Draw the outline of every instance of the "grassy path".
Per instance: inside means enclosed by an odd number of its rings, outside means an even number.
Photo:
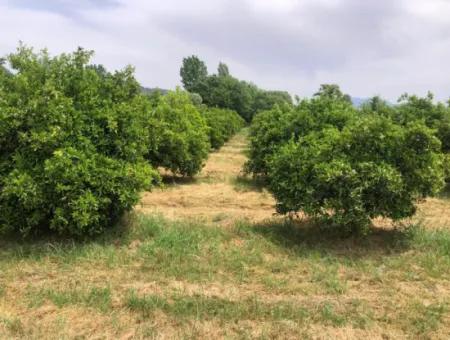
[[[260,221],[271,217],[275,212],[273,199],[267,191],[252,184],[250,180],[242,176],[242,168],[246,160],[245,151],[247,145],[246,130],[235,136],[218,151],[211,153],[201,173],[193,179],[184,180],[180,179],[166,178],[167,185],[165,189],[158,189],[150,193],[145,194],[137,210],[146,213],[161,213],[165,216],[172,219],[188,218],[210,223],[224,225],[231,225],[237,220],[246,219],[252,221]]]

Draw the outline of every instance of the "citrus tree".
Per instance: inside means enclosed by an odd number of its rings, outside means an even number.
[[[235,134],[243,127],[245,122],[241,116],[234,111],[226,109],[214,108],[202,107],[202,113],[206,120],[206,122],[209,128],[209,138],[211,146],[215,149],[219,149],[227,140]]]
[[[432,130],[421,123],[416,122],[403,126],[394,123],[389,118],[379,117],[366,117],[351,122],[341,130],[331,127],[310,133],[296,141],[292,141],[281,147],[271,159],[269,169],[270,189],[276,199],[278,213],[290,213],[301,212],[313,218],[326,221],[328,225],[335,225],[350,231],[366,231],[372,218],[385,217],[396,220],[412,216],[416,210],[415,204],[419,200],[435,194],[442,188],[444,176],[441,143]]]
[[[208,128],[205,119],[191,100],[189,93],[179,89],[170,92],[164,96],[160,96],[153,105],[154,107],[151,111],[151,116],[148,122],[148,131],[151,135],[151,140],[147,157],[150,162],[156,166],[164,167],[176,174],[187,176],[193,176],[201,170],[208,155],[210,148],[208,133]]]
[[[110,226],[123,212],[131,209],[138,200],[140,191],[151,187],[159,175],[144,159],[144,154],[148,151],[149,131],[146,127],[148,119],[147,100],[140,95],[140,88],[133,75],[133,69],[129,67],[121,71],[110,73],[103,68],[88,64],[93,52],[80,49],[71,54],[63,54],[52,58],[45,50],[39,53],[21,45],[16,52],[6,57],[11,72],[0,72],[0,231],[17,230],[24,234],[41,232],[46,230],[78,236],[95,234]]]

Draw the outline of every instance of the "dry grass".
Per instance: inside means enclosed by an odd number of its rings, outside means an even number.
[[[252,182],[242,175],[241,171],[246,159],[244,152],[246,147],[245,133],[237,135],[218,151],[211,153],[202,172],[194,180],[186,180],[169,177],[165,178],[167,184],[165,189],[158,189],[153,192],[145,194],[137,210],[144,213],[161,213],[165,216],[172,219],[184,219],[189,218],[222,225],[230,225],[239,220],[246,219],[253,221],[259,221],[272,217],[275,212],[274,207],[274,201],[270,194],[264,189],[254,188]]]
[[[377,228],[367,237],[344,238],[332,232],[321,232],[304,222],[287,223],[279,217],[273,218],[273,201],[269,194],[250,181],[237,177],[244,161],[245,135],[238,135],[220,151],[212,154],[199,178],[192,181],[169,179],[165,190],[146,194],[137,214],[106,235],[87,243],[57,240],[12,241],[0,240],[0,339],[168,339],[179,338],[382,339],[450,339],[450,201],[446,199],[431,199],[421,205],[419,215],[413,222],[422,221],[423,228],[416,227],[403,231],[390,228]],[[386,221],[377,221],[378,226],[387,226]],[[155,210],[164,216],[154,216]]]

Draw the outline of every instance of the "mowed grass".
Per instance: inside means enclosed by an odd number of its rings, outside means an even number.
[[[445,229],[426,229],[416,225],[401,229],[376,229],[368,236],[347,237],[306,223],[275,220],[254,224],[244,221],[227,228],[191,221],[170,221],[161,216],[136,214],[107,234],[88,242],[53,240],[15,241],[1,240],[0,248],[0,338],[36,339],[41,338],[348,338],[448,338],[450,334],[450,232]]]

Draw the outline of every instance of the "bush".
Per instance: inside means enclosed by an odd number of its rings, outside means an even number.
[[[215,149],[219,149],[226,141],[240,130],[244,125],[244,121],[239,114],[234,111],[225,109],[215,108],[210,108],[204,107],[202,113],[206,120],[207,124],[209,128],[209,138],[211,146]]]
[[[397,220],[414,215],[416,201],[438,192],[443,187],[443,159],[440,150],[441,146],[433,131],[422,124],[416,123],[404,127],[393,123],[390,119],[381,117],[368,117],[351,123],[340,131],[336,128],[328,128],[310,133],[296,141],[292,141],[281,147],[271,160],[269,168],[270,189],[277,201],[277,210],[281,213],[302,212],[311,217],[329,222],[350,231],[366,229],[370,223],[370,219],[381,216]]]
[[[392,120],[404,126],[415,121],[421,122],[435,131],[435,134],[441,142],[441,149],[443,153],[447,155],[445,159],[449,159],[450,149],[450,107],[442,103],[435,103],[433,95],[430,93],[425,97],[421,97],[405,94],[400,97],[398,105],[390,105],[385,101],[378,97],[374,97],[361,107],[362,114],[374,114],[392,118]],[[450,171],[446,165],[447,181],[450,181]]]
[[[292,113],[289,108],[276,106],[272,109],[267,111],[262,111],[255,116],[250,127],[249,138],[249,149],[248,153],[249,159],[245,165],[245,172],[251,173],[255,176],[266,176],[268,169],[268,163],[270,159],[280,146],[287,142],[291,137],[291,131],[287,128],[289,124],[288,116]]]
[[[140,90],[131,68],[112,74],[99,67],[88,65],[92,53],[81,49],[72,54],[63,54],[57,57],[50,57],[45,50],[36,55],[31,49],[21,46],[16,53],[7,57],[13,73],[0,73],[0,145],[0,231],[18,230],[24,234],[36,233],[46,229],[72,235],[91,235],[111,226],[114,219],[136,204],[143,189],[149,188],[158,175],[143,158],[148,146],[149,131],[145,127],[148,116],[146,100],[139,94]]]
[[[192,176],[200,171],[208,154],[210,147],[208,136],[208,129],[205,120],[201,114],[191,101],[189,93],[178,90],[170,92],[164,96],[160,96],[153,105],[155,106],[152,112],[149,124],[149,130],[151,134],[151,139],[148,157],[149,161],[154,165],[163,167],[171,171],[175,174],[180,174],[186,176]],[[151,133],[158,130],[158,133]]]
[[[276,106],[271,110],[262,112],[256,115],[250,128],[250,137],[249,160],[245,167],[246,172],[251,173],[255,176],[267,176],[268,168],[268,164],[273,155],[277,153],[278,149],[283,145],[292,139],[297,140],[302,137],[313,131],[319,131],[324,128],[329,127],[334,127],[341,129],[351,120],[355,118],[356,112],[352,105],[345,100],[339,99],[332,99],[324,97],[319,97],[310,100],[306,99],[301,102],[294,108],[289,105]]]

